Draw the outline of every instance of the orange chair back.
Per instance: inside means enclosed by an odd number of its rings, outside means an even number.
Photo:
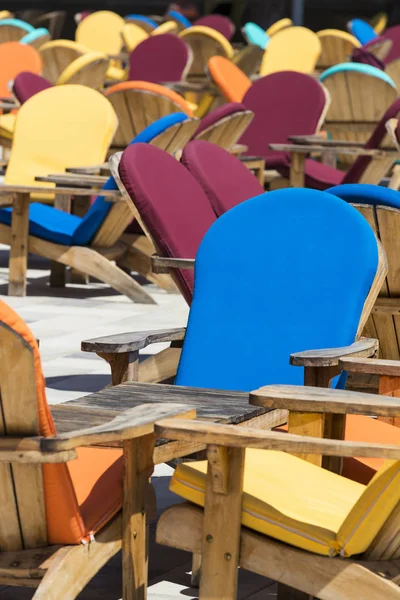
[[[18,43],[17,41],[0,44],[0,97],[11,97],[11,92],[9,88],[9,82],[14,80],[17,75],[22,72],[27,71],[40,75],[42,68],[42,60],[38,51],[31,46]]]
[[[241,102],[248,89],[251,87],[251,81],[243,71],[229,60],[220,56],[213,56],[208,62],[208,72],[210,76],[226,98],[231,102]]]

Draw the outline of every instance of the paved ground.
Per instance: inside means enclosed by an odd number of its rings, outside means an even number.
[[[110,383],[108,366],[95,355],[80,352],[80,342],[84,339],[130,331],[181,326],[186,323],[188,308],[180,295],[166,293],[153,286],[147,286],[159,305],[137,305],[101,284],[92,283],[87,286],[68,286],[63,289],[48,288],[48,262],[35,257],[30,259],[28,277],[28,294],[26,298],[7,298],[8,252],[4,246],[0,246],[0,294],[4,294],[4,300],[14,308],[25,320],[39,340],[44,372],[46,379],[48,401],[53,404],[67,401],[101,389]],[[193,599],[198,597],[197,590],[190,589],[190,555],[155,545],[154,538],[155,522],[151,529],[149,600]],[[120,556],[116,556],[94,579],[79,597],[80,600],[119,600],[121,596],[121,569]],[[269,600],[276,597],[276,586],[267,580],[249,573],[241,572],[238,598],[252,600]],[[171,468],[165,465],[159,465],[153,479],[157,494],[158,513],[179,499],[168,491]],[[19,588],[5,587],[0,589],[0,600],[27,600],[33,597],[33,590]],[[159,344],[152,347],[149,352],[159,351],[165,345]]]

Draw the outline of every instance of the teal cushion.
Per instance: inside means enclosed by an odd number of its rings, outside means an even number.
[[[267,46],[270,40],[270,38],[264,30],[259,26],[255,23],[251,22],[247,22],[243,27],[242,31],[248,43],[259,46],[264,50]]]
[[[28,33],[33,32],[35,28],[33,26],[26,22],[19,19],[11,18],[6,18],[8,19],[4,19],[0,20],[0,26],[9,26],[20,27],[18,28],[23,29]]]
[[[319,82],[324,82],[327,78],[341,72],[356,72],[375,77],[382,80],[386,82],[396,89],[396,85],[392,79],[383,71],[374,66],[358,63],[341,63],[329,68],[322,73],[319,78]]]
[[[44,36],[48,36],[50,35],[49,31],[45,28],[38,28],[26,34],[20,41],[20,43],[25,44],[30,44],[36,40]]]

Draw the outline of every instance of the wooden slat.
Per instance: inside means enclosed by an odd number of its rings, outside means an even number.
[[[340,358],[346,356],[356,355],[361,356],[371,356],[375,355],[378,349],[378,341],[374,339],[361,339],[346,347],[326,349],[327,350],[311,350],[295,353],[290,355],[290,364],[295,366],[314,367],[324,367],[337,366]]]
[[[154,330],[138,332],[131,332],[82,341],[81,346],[81,350],[87,352],[123,353],[130,352],[142,349],[152,344],[162,342],[170,342],[184,339],[186,328],[178,328],[159,330]]]

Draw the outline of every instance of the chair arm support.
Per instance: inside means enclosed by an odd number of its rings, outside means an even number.
[[[290,355],[290,364],[294,366],[311,367],[330,367],[339,365],[339,360],[343,357],[349,356],[366,357],[374,356],[378,350],[379,342],[375,339],[363,338],[348,346],[344,347],[306,351],[294,353]]]
[[[339,148],[345,147],[354,148],[364,148],[365,145],[360,142],[349,141],[343,140],[337,140],[327,139],[320,134],[314,134],[312,135],[299,135],[289,136],[288,139],[296,144],[305,145],[303,144],[311,145],[326,146],[328,150],[331,146],[335,146]]]
[[[196,409],[183,404],[167,403],[155,403],[153,404],[142,404],[123,412],[108,423],[90,428],[73,431],[50,438],[41,438],[41,446],[43,451],[52,452],[59,452],[74,449],[78,447],[133,439],[154,433],[154,423],[160,419],[178,416],[189,419],[196,417]]]
[[[85,340],[81,342],[81,350],[87,352],[91,352],[113,354],[119,354],[138,351],[154,343],[178,341],[183,340],[185,336],[186,327],[170,329],[156,330],[126,333]]]
[[[39,176],[35,177],[36,181],[52,183],[56,184],[58,186],[73,186],[80,187],[101,188],[108,181],[108,177],[99,175],[71,173],[66,173],[62,174],[51,174],[47,176]]]
[[[151,258],[151,264],[153,273],[158,274],[168,274],[170,269],[194,269],[195,259],[187,259],[177,258],[161,257],[154,255]]]
[[[92,174],[97,175],[100,171],[105,170],[110,170],[109,168],[109,164],[108,162],[100,164],[91,166],[77,167],[73,167],[65,169],[67,173],[82,174],[87,175]]]
[[[387,156],[388,153],[392,153],[394,157],[399,153],[395,150],[366,149],[362,147],[332,146],[334,145],[328,147],[330,151],[336,154],[343,154],[355,156],[369,156],[373,158],[381,159]],[[273,143],[268,145],[271,150],[282,152],[302,154],[317,153],[321,153],[326,152],[328,148],[321,144],[314,145],[286,144],[277,144]]]
[[[250,404],[272,409],[286,409],[290,411],[303,413],[350,414],[391,417],[400,416],[400,403],[398,398],[373,394],[307,386],[275,385],[270,385],[251,392],[249,400]]]
[[[385,457],[399,460],[400,456],[400,446],[359,442],[353,442],[334,440],[269,431],[231,425],[218,424],[199,421],[184,421],[179,419],[173,420],[167,420],[156,422],[155,433],[159,437],[181,441],[201,442],[207,445],[232,447],[237,448],[257,448],[283,451],[292,453],[325,455],[343,457]]]
[[[101,195],[110,201],[116,200],[120,200],[121,196],[120,192],[116,190],[105,190],[80,188],[68,187],[31,186],[5,185],[0,186],[0,199],[2,195],[21,194],[46,194],[70,196],[93,196],[98,195],[101,190]]]
[[[349,372],[355,372],[381,376],[400,377],[400,361],[393,360],[377,359],[369,358],[365,359],[361,358],[344,358],[339,360],[339,366],[340,368]]]

